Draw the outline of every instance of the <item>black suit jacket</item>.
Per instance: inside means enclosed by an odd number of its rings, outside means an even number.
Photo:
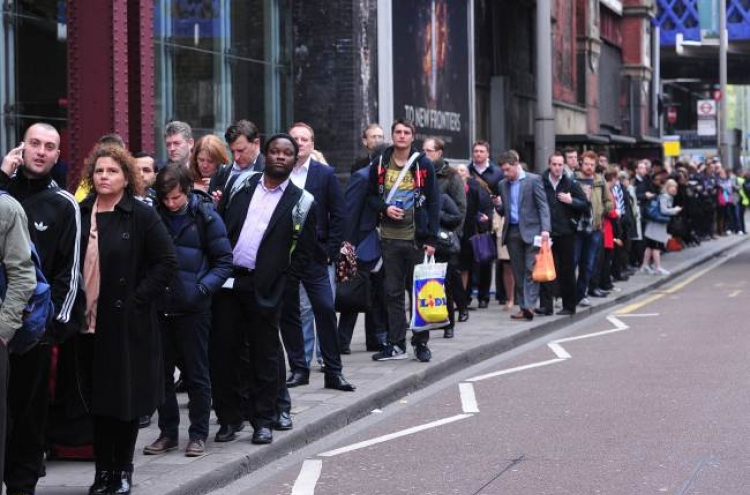
[[[315,257],[315,259],[324,263],[328,260],[336,261],[343,237],[346,219],[345,204],[340,184],[333,168],[311,159],[304,189],[311,193],[315,197],[316,210],[318,248]]]
[[[230,177],[232,168],[232,164],[221,166],[211,179],[209,184],[208,193],[211,194],[216,191],[223,191]],[[253,167],[253,171],[258,172],[262,172],[264,169],[264,158],[262,154],[259,154]]]
[[[315,205],[311,208],[298,239],[295,249],[290,260],[290,252],[293,240],[294,228],[291,211],[303,192],[290,181],[273,213],[258,250],[256,261],[255,274],[253,278],[255,298],[260,308],[272,312],[276,311],[280,308],[287,275],[299,278],[310,261],[316,246],[315,234],[316,228],[316,214]],[[247,216],[252,216],[254,212],[249,210],[251,199],[263,174],[258,174],[251,178],[247,185],[239,189],[224,209],[223,215],[232,249],[236,245]],[[235,289],[242,289],[235,282]]]

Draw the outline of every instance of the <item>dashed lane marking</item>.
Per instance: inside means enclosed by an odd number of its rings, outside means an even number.
[[[473,385],[469,383],[459,383],[459,390],[462,403],[463,411],[465,413],[479,413],[479,410]]]
[[[291,495],[314,495],[315,488],[318,480],[322,472],[322,460],[316,459],[305,460],[301,470],[293,486]]]

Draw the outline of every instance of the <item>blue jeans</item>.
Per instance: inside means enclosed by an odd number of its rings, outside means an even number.
[[[576,234],[575,243],[575,252],[574,254],[575,264],[578,268],[578,275],[576,287],[576,295],[578,303],[585,297],[591,277],[595,269],[599,254],[603,248],[603,239],[601,230],[597,230],[588,234],[580,232]]]
[[[188,438],[206,440],[208,435],[211,403],[211,386],[209,368],[208,346],[211,316],[210,312],[165,317],[160,315],[160,323],[163,339],[164,370],[165,376],[165,402],[159,409],[159,427],[163,435],[177,439],[180,417],[174,385],[174,376],[175,364],[179,361],[181,369],[181,377],[185,382],[189,399],[188,408],[190,425]]]

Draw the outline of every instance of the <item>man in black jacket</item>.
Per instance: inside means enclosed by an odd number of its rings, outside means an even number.
[[[51,343],[59,341],[78,330],[76,323],[82,323],[84,297],[80,297],[80,255],[81,221],[79,207],[73,196],[58,187],[51,177],[51,172],[60,154],[60,136],[55,128],[45,123],[35,123],[26,130],[22,152],[7,154],[0,168],[0,189],[6,190],[21,203],[27,215],[30,236],[40,256],[42,270],[52,289],[52,297],[56,314],[41,343],[23,355],[10,355],[11,376],[9,385],[8,410],[12,427],[8,434],[5,472],[4,476],[8,495],[34,493],[42,467],[44,451],[44,437],[49,400],[48,387],[51,359]]]
[[[490,197],[498,196],[498,184],[504,177],[502,169],[490,159],[491,148],[489,143],[485,141],[478,141],[473,144],[472,151],[472,161],[469,165],[469,171],[472,177],[486,190]],[[478,271],[478,308],[484,308],[488,306],[490,296],[489,294],[492,278],[492,267],[496,264],[496,272],[502,271],[499,261],[490,261],[474,265],[474,272]],[[508,296],[500,293],[503,289],[502,283],[496,283],[497,296]],[[471,280],[475,277],[471,274],[468,291],[470,303],[471,285]],[[488,219],[487,228],[491,228],[491,219]],[[499,302],[503,302],[504,297],[497,297]],[[467,221],[475,221],[475,219],[467,219]],[[498,282],[500,277],[495,277]]]
[[[382,127],[376,123],[372,123],[363,131],[362,138],[362,143],[367,151],[367,155],[357,159],[352,166],[350,171],[352,175],[357,171],[370,165],[372,158],[378,149],[382,148],[384,140],[384,133]]]
[[[222,339],[212,339],[212,343],[221,346],[212,350],[233,365],[225,368],[228,373],[212,377],[225,393],[215,408],[221,427],[217,435],[226,441],[234,439],[244,420],[238,384],[246,377],[236,376],[243,339],[247,339],[250,348],[252,424],[255,429],[251,443],[266,444],[273,442],[272,427],[277,418],[276,399],[285,376],[283,356],[279,335],[279,320],[287,276],[299,277],[310,261],[316,246],[316,225],[314,204],[310,208],[298,233],[292,214],[303,195],[309,195],[288,180],[300,149],[290,135],[280,134],[271,137],[265,147],[267,162],[264,172],[251,177],[240,186],[232,197],[224,197],[219,209],[223,214],[233,252],[233,274],[215,296],[213,310],[213,332],[221,334]]]
[[[542,284],[540,290],[540,307],[534,311],[538,315],[552,315],[555,283],[562,298],[563,306],[557,315],[574,315],[577,302],[575,290],[576,284],[574,258],[575,235],[578,217],[589,207],[585,194],[578,183],[572,180],[565,172],[563,154],[556,152],[548,159],[548,169],[542,176],[548,204],[550,209],[552,250],[555,262],[556,278],[554,282]]]

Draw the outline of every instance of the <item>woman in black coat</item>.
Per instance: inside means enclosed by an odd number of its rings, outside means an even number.
[[[84,256],[84,286],[86,290],[86,322],[80,339],[83,374],[86,378],[86,390],[93,421],[96,468],[95,481],[88,492],[92,495],[129,493],[132,479],[134,449],[138,431],[138,417],[152,414],[164,398],[164,381],[161,345],[155,302],[175,275],[177,264],[172,240],[157,213],[151,208],[133,198],[133,187],[138,181],[132,156],[123,147],[99,146],[87,158],[85,179],[92,187],[93,192],[81,205],[82,237],[81,252]]]

